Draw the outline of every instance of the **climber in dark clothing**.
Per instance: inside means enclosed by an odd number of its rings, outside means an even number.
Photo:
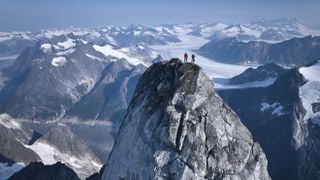
[[[184,58],[184,62],[186,63],[188,59],[188,55],[185,51]]]
[[[195,55],[193,53],[191,57],[192,57],[192,58],[191,62],[194,63],[195,61]]]

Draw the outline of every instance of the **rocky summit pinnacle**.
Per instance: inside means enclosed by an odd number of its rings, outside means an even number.
[[[183,63],[178,59],[173,59],[168,62],[162,62],[156,63],[149,67],[140,79],[131,102],[128,108],[125,118],[122,123],[112,151],[101,179],[270,179],[267,169],[267,159],[259,144],[253,141],[251,134],[241,122],[237,115],[227,106],[214,90],[212,83],[199,66],[189,63]]]

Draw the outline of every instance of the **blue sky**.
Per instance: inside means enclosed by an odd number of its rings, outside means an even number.
[[[54,27],[66,27],[70,26],[89,27],[99,27],[112,24],[118,25],[141,24],[148,25],[168,23],[203,22],[223,22],[227,23],[236,22],[242,22],[263,19],[274,19],[284,17],[296,17],[303,23],[309,26],[320,28],[320,0],[264,0],[199,0],[50,0],[0,0],[0,31],[23,30],[30,30]]]

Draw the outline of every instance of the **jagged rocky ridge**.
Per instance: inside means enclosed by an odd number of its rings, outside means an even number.
[[[156,179],[160,178],[187,179],[224,179],[237,178],[242,179],[246,178],[253,179],[270,179],[267,170],[267,160],[259,144],[253,141],[251,134],[242,124],[237,116],[223,101],[213,89],[213,84],[197,65],[189,64],[183,64],[177,59],[164,63],[157,63],[148,68],[139,81],[125,118],[122,123],[112,151],[101,179]]]
[[[43,163],[39,162],[32,162],[27,166],[20,171],[16,173],[8,179],[11,180],[44,180],[42,179],[51,180],[63,180],[61,179],[70,180],[80,180],[76,173],[65,165],[59,162],[56,163],[52,165],[44,165]]]

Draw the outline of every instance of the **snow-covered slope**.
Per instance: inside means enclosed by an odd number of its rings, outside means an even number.
[[[312,120],[310,121],[314,123],[320,125],[320,112],[319,108],[320,100],[320,61],[318,60],[308,67],[301,67],[300,69],[300,73],[309,81],[301,87],[299,92],[303,105],[306,110],[306,114],[303,118],[307,121]]]
[[[120,50],[116,50],[110,45],[101,46],[97,45],[94,45],[93,48],[99,52],[100,52],[106,56],[109,56],[114,57],[118,59],[122,59],[122,58],[127,60],[130,64],[136,65],[140,64],[144,64],[143,61],[136,58],[130,57]]]
[[[192,36],[183,31],[179,37],[182,41],[177,43],[172,43],[168,45],[156,46],[150,46],[165,59],[169,59],[173,57],[177,57],[183,60],[183,55],[186,51],[190,55],[195,53],[195,63],[199,65],[210,79],[226,78],[230,78],[241,73],[248,68],[253,66],[251,65],[241,65],[227,64],[222,62],[218,62],[213,59],[208,58],[201,55],[196,51],[203,45],[209,41],[201,37]],[[189,61],[190,63],[190,58]]]
[[[57,124],[53,123],[51,128],[46,131],[44,135],[36,136],[32,129],[25,127],[31,125],[22,124],[23,120],[13,118],[6,114],[0,114],[0,138],[0,179],[5,179],[29,164],[30,162],[39,161],[47,165],[52,165],[59,161],[64,163],[69,167],[75,171],[80,178],[84,179],[99,171],[102,165],[99,159],[94,154],[84,141],[72,132],[67,125],[60,123]]]
[[[49,129],[49,131],[31,145],[26,145],[26,147],[31,149],[35,152],[40,156],[42,162],[46,165],[50,165],[54,164],[59,161],[65,163],[69,167],[75,171],[80,178],[84,179],[95,173],[99,171],[102,165],[98,159],[92,152],[89,147],[70,130],[66,125],[62,124],[58,124]]]

